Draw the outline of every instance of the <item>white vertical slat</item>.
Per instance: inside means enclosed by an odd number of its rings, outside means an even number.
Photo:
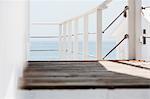
[[[97,21],[97,25],[96,36],[96,52],[97,60],[101,60],[102,58],[102,9],[97,9],[96,14],[97,19],[96,17],[97,20],[96,23]]]
[[[68,28],[67,41],[67,52],[68,50],[67,54],[69,61],[71,58],[71,25],[69,20],[68,22],[68,26],[67,30]]]
[[[66,51],[65,56],[67,60],[70,59],[69,54],[70,54],[69,51],[70,51],[69,46],[70,45],[69,42],[70,44],[69,39],[70,28],[69,21],[67,21],[66,24],[66,36],[65,34],[66,40],[65,44],[66,48],[65,53]]]
[[[69,47],[69,41],[68,43],[69,39],[68,41],[69,35],[68,36],[69,32],[69,22],[67,20],[66,24],[67,28],[66,26],[66,40],[65,44],[66,48],[66,59],[68,59],[68,55]]]
[[[63,23],[63,39],[62,43],[63,55],[63,57],[66,52],[66,23]]]
[[[59,52],[61,55],[62,49],[62,24],[59,24]]]
[[[83,49],[83,56],[85,60],[88,59],[88,16],[86,16],[88,15],[84,16],[84,36]]]
[[[70,44],[71,52],[71,56],[73,56],[73,29],[72,25],[73,21],[70,21],[70,42],[71,40]]]
[[[79,49],[78,45],[79,47],[78,42],[79,44],[78,39],[78,19],[76,19],[74,25],[74,32],[75,30],[74,35],[74,55],[76,59],[79,58],[78,55],[79,57],[78,53],[79,55],[79,51],[78,47]]]
[[[71,43],[70,41],[71,54],[71,58],[73,59],[73,52],[74,54],[73,47],[74,47],[73,44],[74,46],[73,39],[73,28],[72,24],[73,26],[73,21],[70,21],[70,39]]]
[[[128,12],[128,33],[129,37],[128,42],[128,58],[131,59],[135,59],[136,58],[135,49],[135,36],[136,38],[135,31],[135,0],[128,0],[129,11]]]

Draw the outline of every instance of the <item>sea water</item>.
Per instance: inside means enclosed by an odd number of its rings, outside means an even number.
[[[51,60],[59,60],[60,58],[60,52],[58,51],[59,47],[59,43],[56,41],[32,41],[30,44],[30,50],[28,55],[28,59],[31,60],[43,61],[46,60],[46,61]],[[88,44],[88,53],[89,57],[88,58],[92,60],[97,59],[95,58],[96,56],[96,42],[92,41],[89,41]],[[102,53],[103,57],[115,46],[115,42],[103,42],[102,47]],[[77,43],[79,44],[78,48],[80,55],[80,57],[76,59],[81,59],[83,52],[83,43],[81,42]],[[105,58],[107,59],[111,59],[111,60],[115,59],[116,55],[116,50],[115,50],[107,57]],[[43,50],[41,51],[35,51],[37,50]],[[52,51],[48,51],[49,50],[54,50]],[[47,51],[43,51],[46,50],[47,50]],[[55,50],[57,51],[54,51]]]

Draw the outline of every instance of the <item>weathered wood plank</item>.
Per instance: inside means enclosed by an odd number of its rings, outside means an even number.
[[[50,62],[46,61],[48,62],[29,62],[28,66],[25,68],[21,87],[25,89],[78,89],[97,88],[150,88],[150,79],[147,79],[129,75],[117,73],[109,71],[100,64],[99,62],[95,61],[85,61],[87,62],[81,61],[68,62],[66,61]]]

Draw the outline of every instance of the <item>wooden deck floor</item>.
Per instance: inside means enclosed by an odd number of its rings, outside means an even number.
[[[109,71],[105,68],[100,63],[96,61],[92,61],[86,62],[81,61],[79,62],[29,62],[29,65],[25,68],[21,86],[21,88],[26,89],[88,89],[103,88],[107,88],[111,89],[116,88],[150,88],[150,79],[142,78],[125,74],[118,73]]]

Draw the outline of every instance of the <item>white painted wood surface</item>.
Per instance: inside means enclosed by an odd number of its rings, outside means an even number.
[[[129,59],[136,59],[140,60],[141,56],[141,47],[140,38],[142,30],[141,27],[141,4],[142,6],[141,0],[128,0],[129,11],[128,12],[128,31],[129,37],[128,44],[129,42],[128,47],[128,53],[129,51],[128,55]]]
[[[135,12],[135,16],[134,14],[135,18],[135,30],[136,36],[135,43],[136,47],[134,48],[136,48],[135,53],[136,51],[136,60],[141,60],[142,58],[142,42],[140,42],[140,39],[142,35],[142,13],[141,15],[142,11],[142,8],[141,10],[142,4],[142,0],[135,0],[135,10],[136,8]]]
[[[129,11],[128,12],[128,32],[129,36],[128,45],[128,50],[129,54],[128,52],[128,58],[131,59],[135,59],[136,58],[135,51],[135,47],[136,49],[135,44],[135,38],[136,40],[135,36],[136,38],[135,31],[135,15],[134,17],[135,13],[135,0],[128,0]]]
[[[74,35],[74,59],[76,59],[79,55],[78,56],[79,51],[79,47],[78,36],[78,27],[79,29],[78,24],[78,19],[76,19],[74,23],[74,32],[75,30]]]
[[[84,40],[83,45],[83,51],[84,59],[87,60],[88,58],[88,16],[86,14],[84,17],[84,35],[83,33],[84,37],[83,35]]]
[[[62,48],[62,24],[59,24],[59,53],[61,56]]]
[[[62,51],[63,58],[65,58],[64,54],[66,53],[66,31],[67,27],[66,29],[66,23],[63,23],[63,38],[62,45],[63,53]]]
[[[97,9],[96,14],[97,15],[96,18],[97,22],[96,20],[97,24],[96,27],[97,25],[96,30],[97,28],[96,33],[96,53],[97,57],[96,55],[97,59],[97,60],[101,60],[102,58],[102,10],[101,9]]]
[[[68,24],[68,42],[67,40],[68,46],[68,58],[73,58],[71,57],[72,55],[72,21],[69,21]]]

